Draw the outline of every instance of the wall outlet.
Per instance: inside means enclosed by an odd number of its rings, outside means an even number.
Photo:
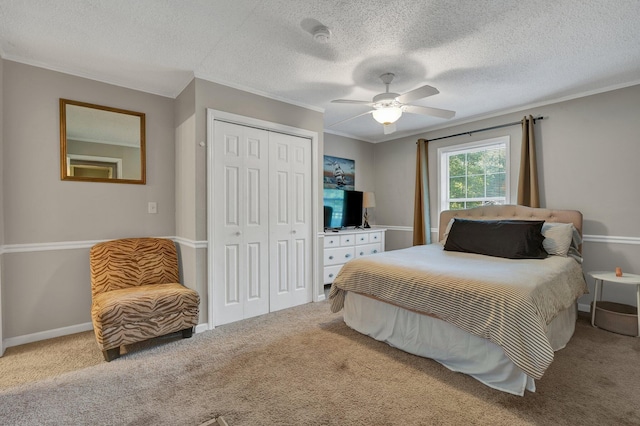
[[[148,213],[151,214],[156,214],[157,212],[157,202],[148,202]]]

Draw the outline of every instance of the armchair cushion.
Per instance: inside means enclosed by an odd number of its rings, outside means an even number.
[[[197,324],[199,299],[198,293],[177,283],[168,283],[126,288],[99,294],[94,297],[92,308],[92,317],[98,342],[105,349],[133,343],[185,329]]]

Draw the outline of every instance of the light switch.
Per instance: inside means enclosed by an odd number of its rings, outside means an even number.
[[[157,212],[157,203],[155,202],[148,202],[148,213],[151,214],[156,214]]]

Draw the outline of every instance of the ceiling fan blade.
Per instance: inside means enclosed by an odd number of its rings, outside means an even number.
[[[350,120],[360,117],[365,115],[370,114],[374,111],[372,110],[359,114],[337,122],[330,125],[328,126],[331,127],[332,127],[343,123]]]
[[[423,86],[405,93],[395,99],[401,103],[409,103],[419,99],[420,99],[440,93],[437,89],[429,85],[425,85]]]
[[[404,112],[438,117],[440,118],[449,119],[454,117],[456,113],[453,111],[443,109],[428,107],[413,105],[406,105],[402,107]]]
[[[387,124],[383,124],[383,130],[385,135],[393,133],[396,131],[396,124],[394,123],[391,123]]]
[[[356,104],[373,105],[373,103],[369,101],[356,100],[342,99],[335,99],[337,100],[332,100],[331,103],[341,103],[352,104]]]

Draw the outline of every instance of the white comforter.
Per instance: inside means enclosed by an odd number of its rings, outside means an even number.
[[[574,304],[578,297],[588,292],[580,264],[570,257],[551,256],[543,260],[513,260],[466,253],[444,251],[440,243],[387,252],[352,260],[343,267],[333,283],[330,295],[332,311],[337,312],[343,308],[345,290],[360,293],[408,309],[437,317],[475,335],[488,339],[502,347],[505,353],[516,365],[533,378],[539,379],[553,360],[554,352],[545,334],[547,325],[559,312]]]

